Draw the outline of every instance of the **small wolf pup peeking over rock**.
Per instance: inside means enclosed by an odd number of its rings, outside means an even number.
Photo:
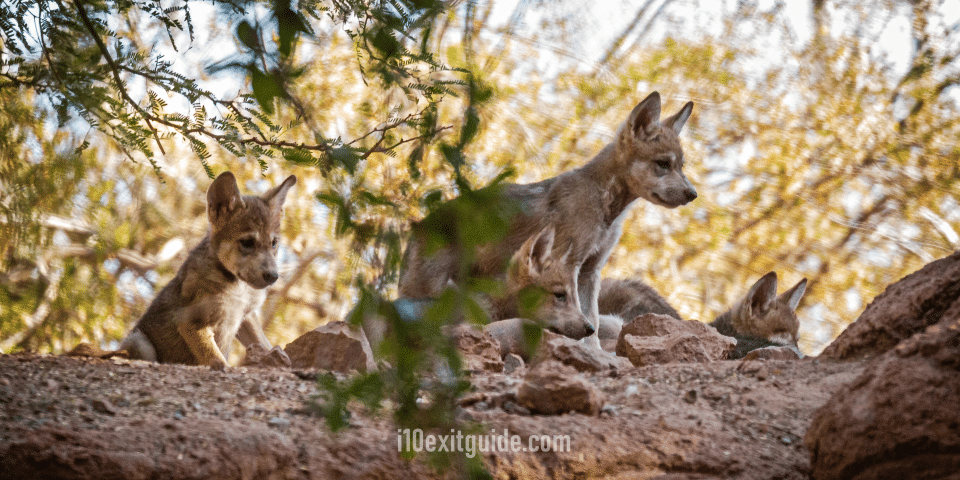
[[[760,278],[730,309],[709,323],[721,334],[735,338],[738,342],[735,350],[729,354],[729,359],[740,359],[753,350],[770,346],[782,346],[793,350],[800,358],[804,357],[798,346],[799,320],[795,311],[806,290],[807,278],[802,279],[795,285],[778,296],[777,291],[778,280],[776,272],[771,271]],[[651,287],[636,279],[608,279],[603,279],[598,305],[601,316],[599,337],[603,341],[616,341],[624,322],[648,313],[660,314],[682,319],[673,307]]]
[[[261,307],[266,297],[265,289],[279,278],[275,259],[279,240],[283,206],[288,190],[296,184],[296,177],[292,175],[262,196],[241,196],[233,173],[225,172],[217,177],[207,190],[207,212],[211,228],[207,236],[192,250],[174,278],[162,289],[119,348],[128,351],[131,358],[167,363],[209,366],[220,369],[225,367],[235,336],[245,347],[257,342],[268,349],[272,347],[263,333],[259,317]]]

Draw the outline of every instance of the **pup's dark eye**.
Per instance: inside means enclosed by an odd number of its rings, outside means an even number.
[[[669,170],[670,168],[670,162],[661,160],[660,161],[656,161],[655,163],[658,168],[662,170]]]
[[[275,238],[274,237],[271,244],[272,248],[277,248],[278,244],[278,240]]]
[[[239,241],[241,247],[245,249],[253,249],[255,246],[255,240],[251,238],[244,238]]]
[[[555,292],[554,295],[555,299],[561,302],[565,302],[567,299],[567,294],[564,292]]]

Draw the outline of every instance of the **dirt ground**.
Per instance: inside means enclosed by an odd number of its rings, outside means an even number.
[[[324,419],[312,415],[305,402],[316,390],[313,372],[235,367],[222,372],[203,367],[152,364],[136,361],[19,354],[0,357],[0,478],[197,479],[226,478],[421,478],[443,477],[430,467],[424,454],[409,462],[398,454],[398,431],[386,412],[374,417],[353,408],[349,428],[334,434],[326,428]],[[570,435],[570,452],[489,452],[479,454],[494,478],[613,478],[617,479],[702,478],[790,479],[810,477],[810,453],[801,441],[817,408],[863,371],[863,361],[839,362],[810,359],[795,361],[723,361],[699,364],[668,364],[584,376],[606,394],[605,406],[599,415],[532,415],[514,403],[525,368],[509,373],[476,373],[470,378],[474,389],[461,399],[458,415],[464,433],[497,431],[520,436],[525,447],[530,436]]]

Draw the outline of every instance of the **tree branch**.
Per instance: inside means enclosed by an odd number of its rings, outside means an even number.
[[[158,132],[151,123],[149,114],[135,101],[130,97],[123,84],[120,74],[120,69],[115,61],[110,54],[106,45],[100,36],[85,10],[83,0],[78,0],[75,4],[76,10],[84,25],[92,36],[97,44],[99,49],[110,67],[112,73],[119,93],[125,102],[131,105],[140,115],[146,122],[148,127],[152,132],[161,153],[165,154]]]

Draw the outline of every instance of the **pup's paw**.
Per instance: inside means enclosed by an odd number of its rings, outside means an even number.
[[[219,359],[215,359],[210,363],[209,367],[210,365],[211,370],[220,371],[224,371],[227,367],[226,363],[223,360]]]

